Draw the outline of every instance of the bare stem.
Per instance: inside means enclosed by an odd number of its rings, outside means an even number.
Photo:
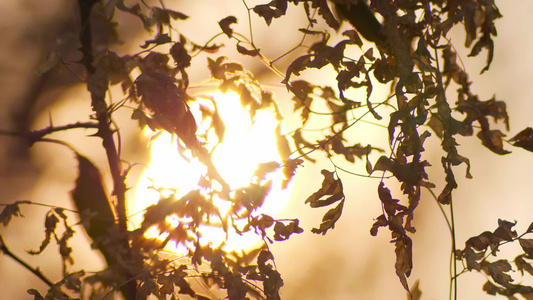
[[[0,251],[14,260],[32,273],[40,279],[51,288],[53,288],[54,284],[47,278],[42,274],[38,268],[34,268],[32,267],[16,255],[9,250],[5,244],[3,239],[1,235],[0,236]]]

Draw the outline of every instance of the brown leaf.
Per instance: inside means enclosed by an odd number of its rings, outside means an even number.
[[[280,300],[279,290],[284,284],[282,279],[280,273],[273,268],[272,264],[268,263],[267,265],[267,261],[274,259],[272,253],[264,250],[259,253],[257,260],[258,268],[260,270],[260,274],[263,280],[263,290],[265,295],[267,299],[276,300]],[[237,299],[242,299],[241,297]]]
[[[514,223],[507,221],[499,219],[498,220],[498,228],[494,231],[494,235],[502,240],[509,241],[510,241],[514,238],[517,237],[517,232],[511,229],[516,225],[516,222]]]
[[[73,264],[74,262],[73,258],[71,254],[73,250],[71,247],[69,247],[67,243],[70,238],[74,236],[74,231],[69,227],[67,227],[62,236],[58,241],[59,249],[60,254],[64,262],[69,262],[67,263]]]
[[[141,103],[151,112],[151,119],[156,127],[177,135],[185,144],[189,149],[197,149],[199,145],[196,135],[197,127],[196,121],[186,101],[189,97],[183,87],[176,86],[175,82],[175,78],[164,74],[152,72],[143,73],[137,78],[135,82],[137,93],[141,98]]]
[[[261,215],[257,217],[253,217],[249,223],[250,226],[252,226],[261,232],[261,237],[266,237],[266,233],[265,229],[266,229],[270,227],[274,224],[274,219],[270,216],[263,214],[261,214]],[[247,229],[246,226],[244,232],[248,230]]]
[[[309,63],[311,62],[311,58],[314,56],[310,54],[308,54],[299,57],[292,62],[287,69],[285,77],[283,81],[282,82],[283,84],[287,84],[290,82],[290,78],[292,74],[299,76],[301,72],[307,68]]]
[[[528,151],[533,152],[533,130],[531,127],[527,127],[527,128],[523,130],[516,135],[509,141],[513,143],[513,146],[518,147],[520,147]]]
[[[287,225],[285,225],[281,222],[277,221],[275,222],[274,231],[275,233],[274,238],[276,241],[280,241],[287,240],[290,236],[290,235],[294,233],[298,234],[303,232],[303,229],[298,226],[299,222],[300,221],[296,219]]]
[[[481,74],[489,69],[491,63],[493,59],[494,51],[494,42],[490,36],[490,34],[484,34],[472,48],[471,52],[468,55],[468,57],[476,56],[480,53],[483,48],[486,48],[488,51],[487,58],[487,62],[486,66],[482,69]]]
[[[22,201],[17,201],[11,204],[7,204],[4,208],[0,214],[0,222],[4,227],[7,226],[10,221],[12,217],[16,217],[20,216],[23,217],[23,216],[20,211],[19,204],[23,204],[30,203],[32,202],[26,200]]]
[[[168,26],[171,25],[171,19],[178,20],[184,20],[188,19],[188,16],[180,12],[168,9],[164,9],[157,7],[153,7],[151,13],[151,19],[155,24],[159,26],[166,25]]]
[[[260,54],[260,49],[256,49],[256,48],[250,50],[244,47],[239,44],[237,44],[237,51],[242,54],[245,55],[254,57]]]
[[[139,46],[143,49],[146,49],[152,45],[152,44],[156,45],[160,45],[169,43],[172,41],[169,35],[168,34],[164,34],[158,33],[158,34],[155,38],[150,40],[146,40],[144,45]]]
[[[376,220],[372,226],[370,232],[372,236],[376,236],[380,227],[384,227],[388,225],[388,222],[385,216],[385,215],[381,214]]]
[[[335,224],[340,218],[342,214],[344,202],[344,197],[342,200],[335,208],[331,209],[323,216],[322,221],[319,228],[314,228],[310,231],[316,234],[320,234],[325,235],[329,229],[334,229],[335,225]]]
[[[28,251],[28,253],[34,255],[42,253],[49,244],[50,243],[52,234],[54,233],[57,225],[58,222],[59,224],[59,219],[57,218],[55,214],[49,212],[46,217],[45,220],[45,238],[42,242],[39,249],[35,251],[33,250]]]
[[[524,259],[525,256],[524,255],[520,255],[515,258],[515,263],[517,267],[518,271],[520,271],[523,277],[524,274],[524,271],[528,272],[531,275],[533,275],[533,266]]]
[[[389,217],[396,215],[396,211],[405,211],[408,209],[404,206],[399,204],[399,200],[397,199],[393,199],[392,197],[389,189],[385,187],[384,182],[380,182],[380,184],[378,187],[378,194],[380,199],[383,204],[383,207],[385,211]]]
[[[314,163],[316,160],[310,157],[305,153],[303,149],[307,148],[312,149],[315,147],[312,144],[307,141],[303,139],[300,129],[298,129],[294,132],[293,137],[293,139],[295,143],[297,152],[298,152],[300,156]]]
[[[293,81],[289,87],[289,90],[296,96],[291,99],[295,102],[294,111],[302,108],[301,116],[303,125],[305,125],[309,118],[310,108],[313,98],[308,95],[313,94],[313,90],[315,86],[308,82],[303,80],[297,80]]]
[[[181,70],[190,66],[191,60],[191,56],[190,56],[182,43],[176,42],[171,48],[169,52],[175,62],[177,67]]]
[[[482,260],[484,257],[484,252],[476,252],[470,247],[466,247],[464,251],[464,255],[466,262],[466,266],[468,270],[481,270],[481,266],[478,261]]]
[[[350,29],[352,30],[347,30],[342,33],[342,35],[347,37],[349,38],[351,42],[355,44],[361,48],[363,45],[363,43],[356,30]]]
[[[363,37],[369,41],[377,43],[382,43],[385,38],[382,32],[382,25],[376,18],[373,11],[371,10],[366,1],[348,1],[348,4],[343,4],[339,2],[336,3],[336,7],[342,16],[349,21],[352,25]]]
[[[34,296],[34,300],[44,300],[44,297],[35,289],[29,289],[28,288],[27,293],[30,295]]]
[[[478,138],[481,139],[483,145],[489,149],[493,152],[500,155],[505,155],[511,152],[503,149],[503,141],[502,137],[507,136],[499,130],[481,130],[477,135]]]
[[[511,276],[505,273],[512,270],[512,268],[508,261],[503,259],[490,263],[486,261],[483,262],[483,267],[488,269],[488,273],[492,278],[495,282],[503,286],[508,286],[513,280]]]
[[[497,245],[497,241],[492,233],[488,231],[486,231],[481,234],[477,236],[469,238],[465,243],[468,247],[469,246],[478,251],[482,251],[486,250],[489,246],[493,247]]]
[[[408,300],[421,300],[422,292],[419,287],[420,281],[421,280],[417,280],[414,285],[415,286],[411,287],[410,291],[407,296],[408,298]]]
[[[285,9],[274,8],[270,7],[270,4],[265,4],[261,5],[256,5],[253,9],[254,12],[265,19],[266,24],[269,25],[271,24],[273,18],[278,18],[284,15],[285,13],[286,7],[285,5]],[[270,3],[272,4],[274,1]]]
[[[92,216],[87,220],[82,220],[84,228],[93,241],[98,241],[109,234],[109,230],[114,226],[115,216],[104,187],[100,173],[97,167],[88,159],[76,152],[77,159],[79,164],[78,168],[79,174],[75,184],[75,188],[71,192],[72,199],[77,210],[84,216]],[[100,248],[109,264],[112,259],[107,250]]]
[[[237,22],[237,21],[236,17],[233,16],[229,16],[219,21],[219,25],[224,33],[230,38],[232,37],[233,31],[230,27],[231,24],[236,24]]]
[[[324,177],[321,188],[306,199],[305,204],[309,203],[312,208],[326,206],[341,200],[344,200],[343,188],[340,179],[334,179],[334,173],[323,169],[321,172]],[[325,199],[320,199],[323,197],[328,197]]]
[[[526,239],[520,238],[519,241],[520,245],[524,251],[524,252],[528,254],[530,258],[533,258],[533,239]]]
[[[483,285],[482,290],[485,291],[487,294],[492,295],[502,294],[506,291],[504,289],[495,285],[489,281],[488,281]]]
[[[210,58],[208,58],[208,67],[212,74],[213,78],[221,80],[226,80],[226,73],[234,73],[238,71],[243,71],[243,69],[242,65],[235,63],[223,63],[227,58],[223,56],[216,58],[216,61],[214,61]]]
[[[318,7],[318,14],[323,17],[323,18],[329,26],[335,30],[338,30],[340,26],[339,22],[336,20],[328,5],[326,0],[315,0],[317,1],[312,1],[312,5],[313,9]]]
[[[81,279],[85,276],[85,272],[83,270],[76,272],[72,273],[68,273],[63,280],[65,284],[65,287],[77,293],[80,293],[82,284],[82,280]]]
[[[402,285],[407,292],[409,289],[407,281],[407,277],[409,277],[413,266],[412,263],[412,242],[409,237],[404,235],[395,242],[395,246],[396,260],[395,267],[396,273],[399,278]]]
[[[161,74],[170,75],[170,69],[168,65],[169,57],[165,54],[152,51],[145,57],[142,60],[139,64],[139,68],[140,68],[142,73],[144,74],[157,73]]]

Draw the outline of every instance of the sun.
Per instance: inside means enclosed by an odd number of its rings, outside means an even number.
[[[234,190],[248,185],[259,164],[274,161],[281,161],[277,149],[276,136],[275,132],[278,125],[275,114],[267,109],[258,110],[252,121],[246,110],[241,106],[239,95],[233,92],[215,92],[208,95],[217,101],[217,110],[226,128],[223,142],[214,149],[212,157],[213,162],[220,174]],[[206,168],[196,160],[187,161],[178,151],[175,138],[166,132],[159,133],[155,138],[153,132],[145,131],[146,136],[150,139],[149,145],[151,154],[149,163],[142,175],[136,187],[133,211],[140,212],[149,206],[157,203],[161,196],[168,196],[173,193],[179,197],[196,188],[198,181]],[[201,229],[203,239],[215,247],[224,243],[223,248],[228,251],[238,251],[250,249],[262,242],[260,236],[252,232],[239,235],[230,228],[228,235],[220,228],[204,226]],[[281,188],[284,177],[281,170],[269,174],[268,178],[272,183],[271,189],[262,207],[256,211],[256,215],[263,213],[276,218],[283,210],[289,201],[291,190],[290,184],[286,189]],[[222,213],[228,212],[230,207],[228,202],[220,200],[216,205]],[[138,225],[142,222],[142,212],[131,221]],[[185,250],[178,247],[171,250],[184,254]],[[209,145],[211,137],[209,135],[205,144]],[[191,105],[191,109],[195,114],[195,107]],[[151,232],[156,237],[159,232]]]

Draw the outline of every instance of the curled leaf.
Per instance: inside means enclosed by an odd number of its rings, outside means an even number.
[[[236,24],[237,22],[237,21],[236,17],[233,16],[229,16],[219,21],[219,25],[224,33],[230,38],[232,37],[233,31],[230,27],[231,24]]]
[[[237,44],[237,51],[242,54],[245,55],[254,57],[258,55],[259,55],[260,50],[255,48],[250,50],[244,47],[239,44]]]
[[[7,226],[10,221],[12,217],[16,217],[20,216],[23,217],[23,216],[20,211],[19,204],[28,203],[30,203],[30,201],[17,201],[14,203],[6,205],[0,214],[0,222],[4,227]]]
[[[340,200],[344,200],[344,195],[343,191],[342,182],[338,179],[334,179],[334,173],[328,171],[324,169],[321,172],[324,177],[321,188],[306,199],[305,204],[309,203],[312,208],[321,207],[329,205],[336,202]],[[324,200],[323,197],[327,197]]]

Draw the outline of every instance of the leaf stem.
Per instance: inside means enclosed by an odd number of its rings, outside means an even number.
[[[457,260],[455,259],[456,245],[455,225],[454,216],[453,202],[452,195],[450,195],[450,212],[451,222],[452,228],[451,226],[452,242],[452,253],[451,258],[453,262],[453,275],[452,280],[450,283],[450,289],[452,284],[453,282],[454,295],[454,299],[457,300],[458,287],[457,272]],[[451,292],[450,295],[451,297]]]

